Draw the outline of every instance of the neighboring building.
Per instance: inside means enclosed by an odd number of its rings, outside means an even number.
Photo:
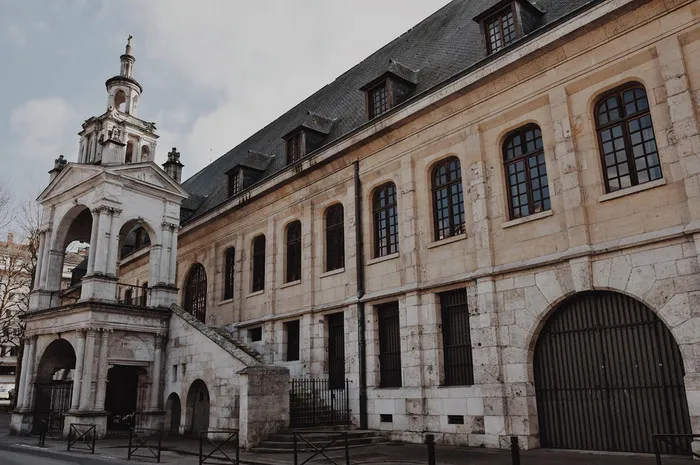
[[[49,398],[66,396],[65,421],[91,421],[106,431],[134,411],[143,425],[165,423],[171,431],[198,432],[208,428],[240,428],[242,444],[250,447],[286,424],[312,424],[328,418],[300,418],[311,398],[339,399],[348,394],[352,423],[416,443],[432,432],[440,442],[504,448],[509,436],[518,436],[524,446],[619,451],[652,452],[651,433],[700,434],[700,317],[696,309],[700,286],[700,138],[697,106],[700,100],[700,1],[455,0],[181,184],[180,154],[173,148],[164,167],[167,177],[152,162],[156,129],[133,114],[142,87],[133,79],[130,46],[122,57],[122,74],[107,81],[110,110],[85,122],[78,163],[58,166],[40,201],[48,213],[37,282],[28,319],[27,370],[12,428],[26,432]],[[53,300],[63,249],[70,238],[92,244],[79,303],[60,308]],[[289,394],[287,369],[292,377],[320,378],[331,387],[309,397],[312,382]],[[150,239],[120,240],[141,227]],[[319,411],[342,410],[330,399]],[[114,400],[115,389],[129,398],[120,404]]]

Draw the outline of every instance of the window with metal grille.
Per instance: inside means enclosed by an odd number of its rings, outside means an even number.
[[[330,271],[343,268],[344,266],[344,209],[342,204],[334,204],[326,210],[325,220],[326,234],[326,271]]]
[[[234,282],[235,260],[235,248],[230,247],[225,250],[224,257],[224,287],[223,300],[233,299],[234,289]]]
[[[463,189],[460,162],[457,158],[453,157],[440,162],[432,171],[432,185],[434,218],[435,240],[439,240],[465,233]]]
[[[184,307],[187,312],[191,314],[201,322],[205,322],[206,311],[207,278],[204,266],[196,262],[191,268],[185,286],[185,303]]]
[[[442,319],[442,328],[444,363],[444,385],[472,385],[474,381],[473,370],[472,351],[467,300],[467,294],[465,289],[460,289],[439,294]]]
[[[642,84],[635,83],[614,90],[606,94],[599,100],[595,110],[597,130],[607,192],[611,192],[663,178],[646,92]]]
[[[327,316],[328,338],[329,384],[330,389],[345,389],[345,341],[344,318],[344,313],[340,312]]]
[[[240,192],[241,182],[241,175],[242,171],[240,169],[236,169],[236,170],[228,175],[228,196],[230,197],[235,195]]]
[[[302,138],[302,132],[300,131],[289,137],[286,141],[286,148],[287,164],[291,164],[297,161],[304,155],[303,151]]]
[[[367,91],[368,107],[368,114],[370,120],[386,112],[389,108],[388,91],[386,82],[382,82],[382,83],[372,88]]]
[[[514,131],[507,136],[503,146],[503,154],[509,201],[510,219],[516,219],[551,209],[550,195],[541,132],[540,128],[536,125],[528,125]]]
[[[398,301],[377,306],[378,325],[379,333],[379,347],[380,351],[379,355],[380,367],[380,387],[401,387],[402,383],[401,370],[401,357],[400,336],[399,313],[399,306]]]
[[[387,183],[376,189],[373,196],[374,243],[374,253],[375,257],[380,257],[392,254],[398,252],[399,235],[398,228],[397,197],[396,188],[393,183]]]
[[[287,348],[286,361],[298,361],[300,353],[300,324],[299,320],[296,320],[285,323],[284,326],[287,342]]]
[[[286,231],[286,282],[291,282],[301,280],[301,225],[300,221],[295,221],[287,226]]]
[[[252,272],[252,292],[255,292],[264,290],[265,282],[265,235],[261,235],[256,237],[253,241]]]
[[[488,19],[484,22],[488,48],[488,53],[494,53],[504,48],[514,41],[517,37],[515,18],[511,7],[508,7]]]

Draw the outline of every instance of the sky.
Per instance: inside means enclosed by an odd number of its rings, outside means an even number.
[[[184,180],[402,33],[449,2],[445,0],[183,0],[0,0],[0,182],[8,183],[19,200],[35,197],[46,185],[56,157],[61,153],[70,161],[77,161],[78,133],[84,120],[103,113],[108,106],[104,81],[119,73],[119,57],[124,51],[127,36],[133,34],[134,76],[144,88],[139,107],[139,118],[157,122],[159,138],[155,162],[162,163],[171,147],[177,147],[184,165]]]

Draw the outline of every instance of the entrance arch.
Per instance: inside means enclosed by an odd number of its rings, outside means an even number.
[[[181,420],[181,404],[179,396],[175,393],[171,393],[166,402],[166,418],[170,418],[169,425],[169,433],[177,435],[179,432]]]
[[[139,416],[144,410],[146,385],[139,379],[145,377],[146,371],[141,367],[120,365],[116,365],[108,369],[105,402],[105,409],[108,413],[107,420],[107,431],[122,431],[141,426]]]
[[[679,348],[670,331],[656,314],[642,303],[628,296],[608,291],[597,291],[579,294],[564,302],[547,320],[537,341],[534,356],[534,372],[541,447],[653,453],[651,434],[655,433],[688,434],[691,430],[684,383],[684,366]]]
[[[197,379],[191,385],[187,395],[187,419],[190,433],[196,435],[208,429],[209,424],[210,399],[206,384],[201,379]]]
[[[76,354],[71,344],[66,339],[58,339],[49,344],[42,355],[37,368],[37,380],[35,385],[34,406],[35,417],[32,428],[37,431],[42,422],[46,422],[49,432],[59,432],[63,430],[65,413],[70,410],[73,384],[73,375],[76,364]]]

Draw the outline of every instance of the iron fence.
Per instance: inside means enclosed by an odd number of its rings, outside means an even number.
[[[62,433],[64,426],[64,418],[65,414],[70,408],[70,404],[73,386],[71,381],[56,381],[47,383],[35,383],[35,402],[34,433],[41,433],[43,427],[46,434]]]
[[[312,432],[295,432],[293,437],[294,451],[294,465],[305,465],[318,456],[325,458],[331,465],[351,465],[350,461],[348,432],[329,432],[325,433],[320,438],[318,430]],[[331,457],[326,453],[334,446],[338,447],[342,446],[344,450],[344,460],[338,457]],[[302,461],[300,455],[305,452],[312,453]],[[341,460],[341,463],[335,460]]]
[[[230,463],[234,465],[239,465],[240,455],[239,435],[238,430],[221,429],[217,430],[208,430],[200,433],[199,456],[199,465],[207,463],[219,463],[223,461]],[[205,448],[212,449],[206,452]],[[236,458],[230,457],[232,453]]]
[[[692,441],[697,438],[700,438],[700,435],[696,434],[653,434],[652,438],[654,450],[657,465],[662,465],[662,452],[681,455],[693,456],[695,458],[700,458],[700,455],[692,450]]]
[[[290,426],[295,427],[341,425],[350,424],[349,393],[349,380],[345,380],[343,389],[335,389],[330,386],[329,380],[308,378],[291,379],[290,400]]]
[[[96,425],[92,424],[84,424],[70,423],[69,432],[67,439],[68,443],[67,451],[78,450],[90,451],[94,455],[96,439]]]
[[[156,459],[157,463],[160,463],[161,456],[162,430],[158,429],[140,428],[132,428],[129,432],[129,437],[128,454],[127,459],[138,458]],[[138,455],[136,452],[140,449],[148,452],[148,455]]]
[[[76,285],[78,286],[73,286],[66,289],[51,291],[49,295],[49,308],[59,307],[63,306],[70,305],[77,303],[80,299],[82,285]]]
[[[145,307],[148,305],[151,289],[147,286],[137,286],[121,283],[117,283],[117,302],[121,304],[134,306]]]

